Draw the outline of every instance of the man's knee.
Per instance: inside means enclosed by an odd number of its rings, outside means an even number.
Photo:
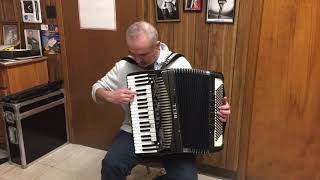
[[[117,175],[128,175],[130,172],[129,167],[126,166],[126,164],[121,162],[122,161],[116,160],[107,156],[102,160],[102,166],[101,170],[102,174],[107,173],[109,173]]]

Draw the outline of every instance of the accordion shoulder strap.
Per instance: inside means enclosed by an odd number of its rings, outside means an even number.
[[[133,64],[137,65],[136,61],[133,60],[135,59],[128,57],[124,57],[120,59],[123,60],[124,60],[132,64]]]
[[[166,67],[170,64],[172,63],[177,59],[181,57],[183,57],[183,55],[178,53],[172,52],[166,59],[160,69],[164,69]]]

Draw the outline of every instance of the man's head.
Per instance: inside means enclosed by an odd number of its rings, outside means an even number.
[[[158,40],[158,33],[156,29],[150,24],[146,22],[142,21],[132,24],[128,29],[126,35],[126,39],[130,55],[132,56],[139,66],[144,67],[151,65],[155,62],[158,57],[160,53],[160,43]]]

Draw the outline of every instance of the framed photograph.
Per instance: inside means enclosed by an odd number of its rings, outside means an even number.
[[[206,21],[208,23],[232,23],[234,22],[235,0],[208,0],[207,6]]]
[[[19,46],[19,48],[21,43],[20,26],[18,22],[1,22],[1,31],[2,37],[1,44],[6,45],[10,45]]]
[[[26,49],[39,50],[40,50],[40,55],[42,56],[41,44],[40,31],[40,30],[29,29],[25,29],[24,31],[25,39]]]
[[[184,0],[184,11],[192,11],[201,12],[202,8],[202,0]]]
[[[180,21],[179,6],[178,0],[155,0],[156,18],[156,22],[169,22]]]

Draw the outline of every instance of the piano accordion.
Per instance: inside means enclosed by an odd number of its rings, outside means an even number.
[[[147,71],[131,73],[127,75],[128,88],[138,93],[130,104],[130,110],[132,122],[134,145],[136,154],[147,155],[160,155],[180,153],[207,154],[223,149],[223,133],[225,124],[218,119],[217,111],[219,106],[223,104],[224,90],[222,73],[193,69],[167,69],[165,70]]]

